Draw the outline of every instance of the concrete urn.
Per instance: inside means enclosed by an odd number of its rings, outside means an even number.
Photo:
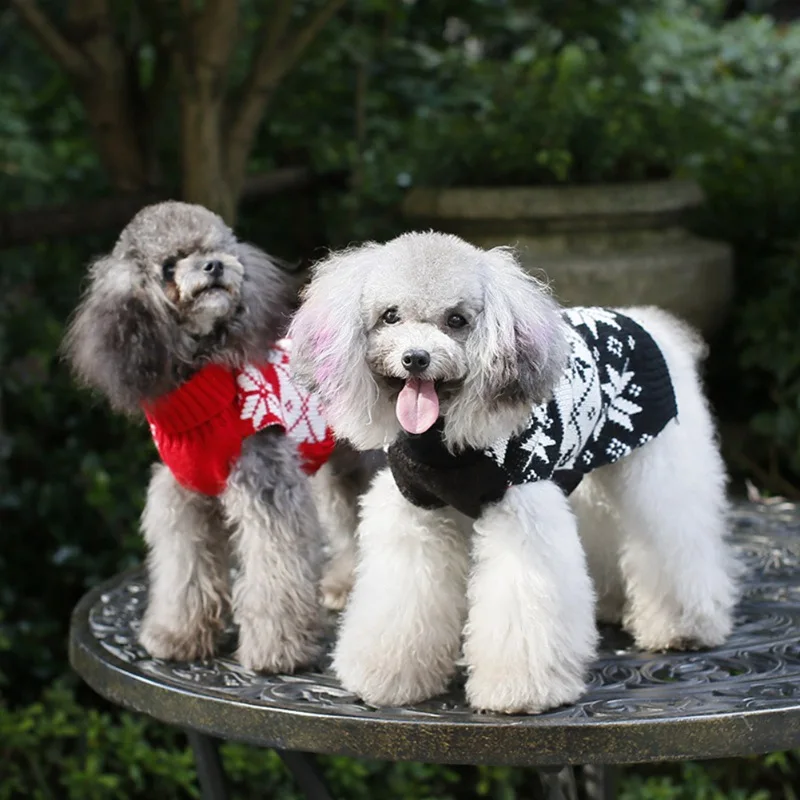
[[[414,229],[431,228],[456,234],[481,247],[508,245],[516,247],[525,268],[538,277],[547,277],[559,302],[565,305],[658,305],[684,318],[708,335],[719,328],[732,294],[732,250],[727,244],[697,237],[684,228],[688,215],[704,202],[702,191],[693,181],[665,181],[569,187],[493,188],[414,188],[406,195],[402,211]]]

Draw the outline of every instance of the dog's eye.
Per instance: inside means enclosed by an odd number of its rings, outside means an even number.
[[[386,309],[382,315],[381,318],[383,322],[390,325],[395,324],[400,321],[400,317],[396,308],[391,306],[390,308]]]
[[[457,313],[453,313],[448,316],[447,321],[447,326],[453,329],[459,329],[464,327],[468,324],[466,318],[462,315]]]
[[[175,270],[177,259],[173,258],[167,258],[162,264],[162,277],[165,282],[170,282],[174,280]]]

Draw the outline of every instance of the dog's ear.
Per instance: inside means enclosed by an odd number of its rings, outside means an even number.
[[[362,448],[375,446],[365,440],[369,435],[370,411],[377,399],[377,389],[366,362],[367,338],[361,308],[362,287],[368,270],[375,261],[378,245],[369,243],[364,246],[334,253],[313,267],[311,280],[302,293],[300,307],[294,316],[289,329],[289,337],[292,341],[292,367],[295,378],[309,390],[317,392],[325,405],[327,420],[338,436]]]
[[[532,405],[547,400],[565,365],[568,351],[560,310],[544,285],[523,270],[510,249],[495,248],[485,253],[486,272],[484,309],[468,342],[471,358],[471,389],[481,395],[484,403]]]
[[[142,400],[155,397],[168,389],[172,367],[170,342],[171,322],[166,302],[158,297],[145,274],[137,270],[135,262],[106,255],[90,267],[88,286],[69,324],[62,347],[76,377],[84,384],[103,393],[116,410],[135,413]]]
[[[244,307],[242,317],[242,337],[246,338],[244,360],[257,360],[285,330],[288,324],[292,302],[297,290],[291,276],[280,266],[280,262],[254,245],[240,242],[236,244],[235,254],[244,269],[242,296]]]

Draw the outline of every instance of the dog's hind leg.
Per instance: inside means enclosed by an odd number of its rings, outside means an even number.
[[[238,658],[243,665],[256,671],[290,672],[313,661],[318,654],[321,617],[317,594],[322,545],[322,537],[308,479],[301,471],[294,444],[280,431],[268,428],[245,440],[240,458],[221,497],[225,514],[231,528],[231,545],[239,567],[232,594],[234,620],[239,626]]]
[[[627,601],[624,624],[642,648],[652,650],[720,645],[732,628],[732,609],[736,598],[734,561],[725,543],[726,509],[723,465],[708,431],[700,431],[687,404],[682,405],[680,422],[673,422],[656,438],[615,464],[596,470],[596,477],[604,483],[618,510],[622,539],[620,563],[626,582]]]
[[[628,599],[624,622],[640,647],[651,650],[720,645],[732,629],[732,610],[737,598],[737,564],[725,540],[727,519],[726,478],[712,417],[701,388],[697,365],[705,346],[687,326],[657,309],[627,309],[628,313],[649,331],[661,349],[668,366],[677,403],[678,415],[658,436],[615,463],[595,471],[592,476],[603,484],[619,515],[622,540],[621,561]]]
[[[469,611],[465,632],[464,657],[469,675],[466,687],[467,697],[474,708],[509,713],[537,713],[559,705],[576,701],[584,691],[586,672],[595,652],[598,635],[594,617],[594,595],[574,516],[562,491],[548,480],[509,488],[502,500],[486,509],[476,522],[472,569],[468,592]]]
[[[570,504],[578,520],[578,530],[585,553],[596,596],[596,618],[603,622],[618,624],[622,621],[625,602],[625,589],[620,564],[620,521],[603,488],[592,476],[588,474],[570,496]]]
[[[141,643],[152,656],[172,660],[189,660],[212,657],[217,633],[222,629],[224,615],[229,604],[228,581],[227,537],[216,500],[190,491],[180,486],[166,466],[159,464],[154,469],[142,518],[142,530],[149,549],[148,560],[149,587],[148,602],[139,637]]]

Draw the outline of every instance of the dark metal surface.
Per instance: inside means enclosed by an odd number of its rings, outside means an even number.
[[[310,754],[292,751],[276,750],[292,775],[296,783],[308,800],[332,800],[331,796],[316,763],[315,757]]]
[[[637,651],[621,630],[604,628],[602,652],[591,671],[588,691],[580,703],[531,718],[471,713],[458,684],[446,695],[410,708],[374,709],[342,689],[326,668],[291,676],[259,676],[244,669],[227,655],[206,663],[176,664],[150,658],[135,640],[146,599],[146,585],[140,572],[118,577],[88,594],[73,612],[70,649],[73,666],[96,691],[120,705],[149,714],[161,720],[226,738],[292,750],[350,755],[392,760],[541,766],[589,763],[630,763],[661,760],[729,756],[772,751],[800,745],[800,511],[791,503],[741,506],[732,513],[732,537],[747,567],[735,631],[726,646],[704,652],[651,654]]]
[[[197,777],[201,793],[201,800],[227,800],[228,796],[227,782],[219,751],[218,741],[213,738],[190,729],[186,731],[194,755],[197,773]]]
[[[577,800],[578,796],[577,787],[573,768],[568,766],[561,768],[557,767],[549,768],[540,768],[539,775],[545,795],[546,800]]]

